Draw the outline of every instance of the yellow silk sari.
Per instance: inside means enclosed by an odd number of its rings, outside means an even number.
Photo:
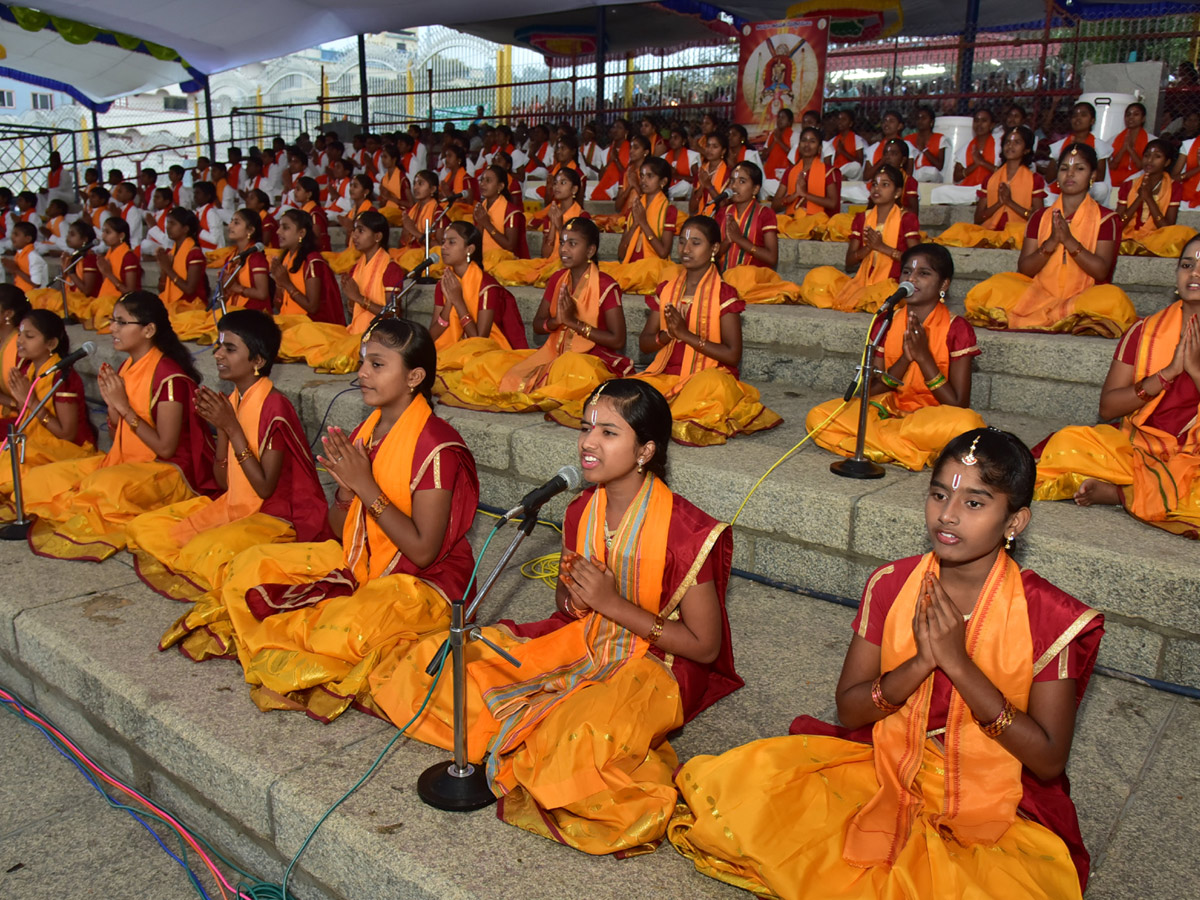
[[[830,219],[829,213],[825,208],[810,200],[793,202],[777,219],[779,236],[794,239],[819,239]],[[825,196],[827,168],[822,158],[814,158],[806,175],[801,164],[794,165],[787,175],[785,181],[785,195],[795,194],[801,177],[805,177],[805,189],[809,194]]]
[[[1143,207],[1142,211],[1126,224],[1123,230],[1120,253],[1130,255],[1138,254],[1172,258],[1177,258],[1190,240],[1196,236],[1196,230],[1180,224],[1156,227],[1152,215]],[[1170,209],[1174,181],[1169,173],[1163,173],[1161,182],[1155,193],[1153,201],[1161,214],[1165,215]],[[1146,177],[1144,173],[1137,176],[1132,183],[1127,194],[1131,201],[1136,197]]]
[[[946,246],[959,247],[985,247],[1011,249],[1020,249],[1024,239],[1027,223],[1007,207],[1000,207],[981,224],[961,222],[953,224],[932,241]],[[989,176],[986,186],[986,204],[990,207],[999,202],[999,186],[1005,183],[1009,186],[1013,200],[1026,209],[1033,210],[1034,174],[1025,166],[1019,166],[1015,175],[1009,178],[1007,165],[1003,165]],[[1000,228],[1001,219],[1005,220],[1004,228]]]
[[[666,370],[676,348],[676,342],[672,340],[662,347],[644,372],[634,377],[652,384],[668,401],[672,414],[672,438],[680,443],[695,446],[723,445],[730,437],[762,431],[780,424],[782,419],[762,404],[757,389],[740,381],[714,359],[685,344],[679,374],[668,374]],[[665,286],[660,296],[660,318],[670,306],[680,311],[689,329],[710,344],[722,344],[721,321],[723,310],[738,300],[736,296],[722,302],[722,282],[716,266],[711,264],[697,286],[690,302],[684,302],[685,275],[682,271]]]
[[[870,398],[863,454],[877,463],[896,463],[916,472],[933,463],[945,445],[960,434],[986,424],[980,415],[969,408],[942,405],[928,388],[919,366],[913,361],[905,372],[901,388]],[[818,445],[841,456],[852,457],[856,449],[860,408],[858,399],[846,404],[834,398],[812,408],[806,416],[806,429],[818,429],[812,438]],[[940,373],[949,377],[951,354],[947,343],[953,316],[943,303],[938,303],[923,322],[931,351]],[[884,341],[884,368],[888,369],[900,359],[910,311],[906,303],[897,309]]]
[[[29,470],[45,464],[94,455],[95,449],[91,443],[79,444],[56,437],[43,423],[40,416],[30,421],[25,428],[25,442],[23,460],[20,466],[23,478]],[[31,376],[34,386],[34,396],[30,401],[28,408],[32,409],[45,398],[54,382],[54,377],[40,378],[46,371],[60,360],[57,355],[51,355]],[[6,448],[0,455],[0,494],[7,495],[12,492],[12,468],[11,451]],[[42,410],[51,417],[57,416],[56,399],[52,398]],[[73,397],[75,403],[85,404],[85,397]],[[0,437],[7,439],[7,431]]]
[[[819,266],[809,271],[802,283],[799,298],[800,302],[811,306],[848,312],[857,311],[874,312],[897,287],[897,282],[890,276],[895,262],[889,255],[872,250],[862,261],[856,274],[852,278],[834,266]],[[864,214],[863,228],[879,228],[884,243],[891,248],[900,247],[900,231],[904,211],[899,204],[893,204],[880,228],[878,221],[878,207],[873,207]]]

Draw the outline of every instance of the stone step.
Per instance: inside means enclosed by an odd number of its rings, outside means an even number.
[[[125,555],[99,565],[33,559],[21,544],[0,545],[0,574],[12,588],[0,594],[0,681],[54,720],[82,748],[183,820],[230,858],[261,878],[277,880],[314,823],[356,781],[396,733],[388,724],[351,711],[327,726],[291,713],[262,714],[249,701],[238,665],[226,661],[195,664],[175,652],[157,653],[157,638],[185,607],[154,595],[137,580]],[[747,895],[701,875],[670,847],[625,861],[587,856],[499,822],[491,809],[459,814],[438,812],[420,803],[414,786],[422,770],[449,758],[446,752],[401,738],[374,776],[326,821],[293,872],[289,887],[300,900],[395,897],[435,900],[550,900],[566,896],[619,900],[632,896],[734,900]],[[1069,767],[1083,838],[1094,858],[1089,900],[1117,900],[1134,882],[1147,900],[1186,896],[1194,880],[1199,754],[1192,736],[1200,722],[1197,704],[1135,684],[1097,676],[1080,709]],[[700,715],[670,740],[681,761],[783,732],[799,712],[833,720],[835,684],[854,611],[734,577],[728,596],[735,655],[746,686]],[[480,621],[540,619],[554,603],[550,587],[523,579],[512,566],[480,611]],[[557,549],[559,536],[540,527],[520,550],[514,564]],[[155,883],[156,897],[190,896],[183,875],[176,871]],[[95,856],[96,881],[123,868],[110,855]],[[486,553],[481,572],[489,572],[506,542],[503,535]],[[2,856],[6,867],[31,856],[12,857],[27,841],[11,841]],[[26,727],[5,716],[0,731]],[[478,549],[487,524],[479,525],[471,539]]]
[[[1102,650],[1107,665],[1148,676],[1200,686],[1200,632],[1195,623],[1200,587],[1200,546],[1141,523],[1115,508],[1081,509],[1069,503],[1039,503],[1019,557],[1064,589],[1110,614],[1110,633]],[[888,466],[886,477],[877,481],[844,480],[828,472],[833,456],[809,443],[771,475],[747,505],[737,527],[735,565],[763,576],[841,597],[856,598],[869,571],[884,562],[928,549],[921,516],[929,475]],[[834,392],[779,383],[763,385],[763,401],[785,417],[780,428],[714,448],[672,448],[672,486],[712,514],[728,521],[762,473],[804,436],[804,415],[815,402],[829,398]],[[440,408],[440,413],[461,432],[479,465],[483,502],[503,509],[577,457],[575,432],[537,417]],[[351,429],[366,415],[360,398],[348,390],[351,377],[320,375],[301,365],[279,365],[271,377],[296,406],[311,440],[323,423]],[[1013,430],[1031,444],[1072,419],[1040,411],[1032,398],[1028,406],[983,413],[988,422]],[[90,398],[99,396],[93,379],[100,363],[118,359],[106,340],[95,355],[79,364]],[[211,355],[204,353],[196,359],[209,384],[217,384]],[[546,509],[550,518],[561,519],[566,499],[559,497]]]
[[[1025,413],[1066,422],[1094,422],[1100,392],[1116,343],[1093,337],[1012,333],[975,329],[983,353],[975,360],[971,404],[978,409]],[[802,306],[749,305],[742,316],[744,346],[742,372],[745,380],[763,388],[767,384],[818,389],[830,395],[842,392],[853,377],[870,321],[869,314],[845,313]],[[624,300],[627,334],[626,353],[639,365],[649,362],[636,345],[648,311],[641,295],[627,295]],[[540,288],[512,287],[532,343],[542,342],[529,329],[544,292]],[[432,287],[422,285],[411,294],[410,313],[427,324],[432,310]]]

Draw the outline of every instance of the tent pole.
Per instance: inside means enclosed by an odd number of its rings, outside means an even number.
[[[208,78],[206,76],[204,84],[204,93],[205,111],[207,124],[209,151],[210,158],[214,161],[217,161],[215,136],[213,120],[213,110]]]
[[[361,99],[361,118],[364,131],[369,131],[368,95],[368,84],[366,58],[365,35],[360,33],[358,37],[358,63]]]
[[[96,168],[101,174],[101,179],[103,182],[102,156],[101,152],[100,129],[98,122],[98,117],[96,112],[93,108],[92,113],[92,126],[95,149]]]
[[[969,111],[969,99],[963,95],[970,93],[972,89],[974,56],[980,9],[980,0],[968,0],[965,24],[960,44],[958,64],[959,74],[959,86],[958,115],[966,115]]]
[[[604,105],[604,86],[606,27],[606,9],[605,5],[599,5],[596,10],[596,55],[595,114],[598,120],[602,117]]]

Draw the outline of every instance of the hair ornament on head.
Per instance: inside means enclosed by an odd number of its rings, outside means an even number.
[[[961,458],[962,465],[973,466],[978,463],[978,459],[974,453],[981,435],[977,435],[973,441],[966,455]]]

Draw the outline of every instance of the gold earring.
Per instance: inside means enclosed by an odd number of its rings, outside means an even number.
[[[946,296],[946,292],[943,290],[939,292],[939,300],[944,301]]]
[[[714,250],[711,257],[711,262],[715,263],[717,257],[717,253],[716,250]]]
[[[471,254],[469,251],[466,256],[466,260],[467,264],[470,264],[471,260]]]
[[[1014,534],[1010,533],[1007,537],[1005,543],[1005,550],[1009,552],[1012,548],[1014,541]]]
[[[637,466],[637,470],[638,474],[643,474],[645,464],[643,460],[639,458]]]

